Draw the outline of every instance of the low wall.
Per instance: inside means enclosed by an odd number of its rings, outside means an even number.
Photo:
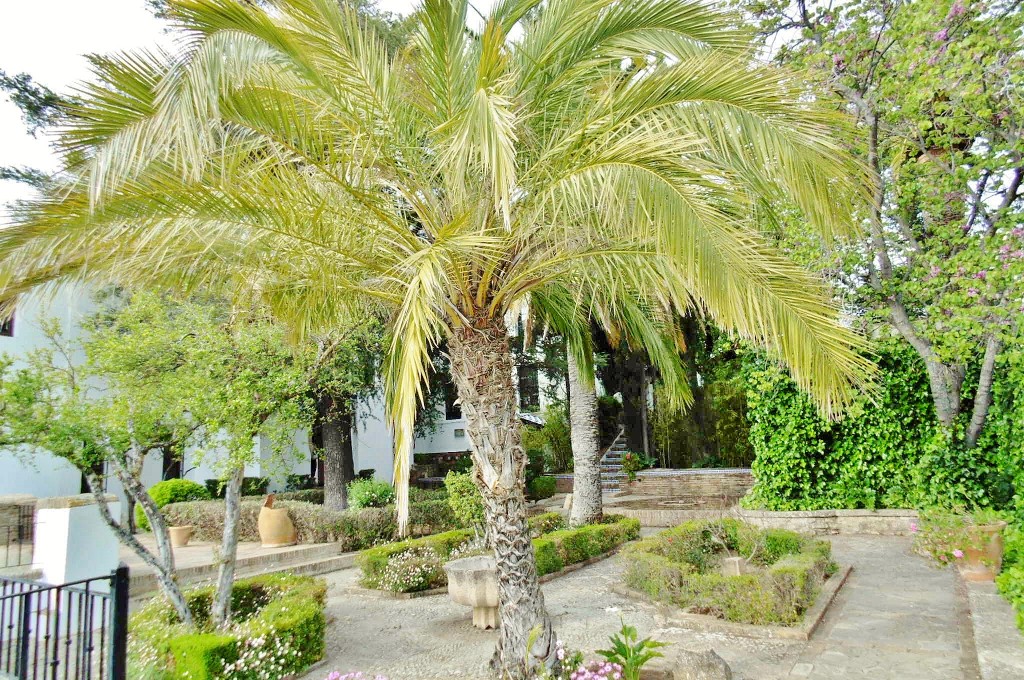
[[[555,492],[558,493],[572,493],[573,489],[573,474],[556,474],[554,476],[556,481]]]
[[[779,528],[819,535],[858,534],[893,535],[908,535],[912,533],[912,526],[918,518],[918,513],[913,510],[890,509],[886,510],[830,510],[808,511],[777,511],[749,510],[740,508],[737,512],[738,517],[750,523],[766,528]]]
[[[724,468],[722,469],[655,469],[642,471],[637,474],[637,480],[626,484],[623,491],[632,495],[639,495],[665,497],[726,497],[738,499],[745,495],[755,483],[750,468]]]

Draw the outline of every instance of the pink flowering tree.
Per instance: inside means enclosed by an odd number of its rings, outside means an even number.
[[[844,3],[777,0],[737,0],[742,9],[757,20],[775,59],[809,74],[815,84],[809,95],[832,98],[856,117],[859,133],[858,153],[877,175],[871,207],[862,216],[868,236],[857,247],[822,251],[820,241],[795,221],[780,226],[781,237],[791,250],[840,282],[866,324],[898,334],[914,348],[926,366],[936,415],[956,450],[969,451],[977,445],[989,417],[993,385],[1019,335],[1022,312],[1020,285],[1024,271],[1024,106],[1024,64],[1020,38],[1024,15],[1012,0],[938,0],[918,3],[895,0],[852,0]]]

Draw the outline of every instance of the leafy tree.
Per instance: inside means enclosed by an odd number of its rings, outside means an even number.
[[[0,284],[8,297],[56,280],[114,279],[231,291],[241,302],[259,298],[299,336],[330,332],[373,310],[387,314],[390,341],[384,362],[387,408],[396,436],[395,476],[401,525],[407,524],[409,463],[417,403],[423,395],[432,348],[444,340],[473,448],[473,477],[482,495],[496,556],[502,622],[495,662],[500,674],[521,679],[535,663],[555,664],[555,637],[539,586],[525,514],[524,467],[506,315],[527,301],[566,328],[590,325],[567,300],[648,301],[663,314],[700,307],[727,329],[766,346],[790,366],[798,385],[813,392],[826,415],[840,410],[871,367],[857,352],[859,337],[835,322],[836,312],[819,280],[781,256],[759,236],[761,219],[777,218],[776,200],[788,196],[824,234],[846,233],[862,175],[838,145],[837,119],[792,90],[790,73],[754,62],[733,17],[690,2],[648,0],[638,3],[528,0],[498,4],[479,33],[468,28],[465,0],[427,0],[410,46],[393,57],[355,13],[327,0],[275,2],[272,12],[238,0],[177,0],[170,4],[174,20],[189,38],[170,61],[144,53],[98,61],[98,82],[84,85],[84,112],[61,138],[70,158],[67,187],[17,211],[15,223],[0,232]]]
[[[1022,309],[1020,283],[1024,270],[1024,138],[1019,122],[1024,116],[1024,51],[1021,46],[1024,14],[1015,0],[939,0],[935,2],[852,0],[842,3],[745,0],[740,4],[759,20],[762,34],[774,36],[776,60],[799,68],[858,118],[857,152],[876,174],[873,197],[865,216],[870,231],[866,242],[817,261],[819,267],[842,281],[871,322],[885,322],[903,337],[925,362],[935,414],[953,444],[973,448],[978,442],[987,418],[1000,354],[1017,341]],[[818,239],[790,220],[788,236],[795,252],[820,253]]]

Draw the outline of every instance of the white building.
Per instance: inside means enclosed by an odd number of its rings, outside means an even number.
[[[82,320],[95,310],[87,291],[67,288],[62,290],[46,303],[26,303],[17,309],[12,320],[0,326],[0,352],[16,359],[47,343],[39,325],[41,319],[59,319],[63,336],[72,341],[78,337]],[[82,474],[68,462],[44,451],[21,452],[0,451],[0,495],[20,493],[41,497],[62,496],[88,492]],[[394,435],[386,423],[383,396],[379,392],[359,407],[352,435],[355,470],[373,469],[375,478],[391,481],[393,476]],[[310,444],[310,432],[301,431],[294,433],[296,454],[293,459],[281,462],[272,452],[270,443],[262,438],[255,442],[254,462],[246,466],[245,476],[270,478],[272,491],[284,489],[288,475],[308,475],[317,470],[317,461]],[[416,438],[413,453],[439,454],[468,452],[470,447],[465,430],[465,422],[457,405],[451,399],[439,408],[438,420],[431,434]],[[201,483],[219,477],[216,467],[216,452],[201,457],[194,451],[186,451],[181,462],[152,454],[144,465],[143,480],[147,487],[165,478],[181,477]],[[520,377],[521,399],[526,407],[535,409],[543,405],[544,397],[535,371]],[[123,496],[119,483],[112,477],[108,482],[109,491]]]

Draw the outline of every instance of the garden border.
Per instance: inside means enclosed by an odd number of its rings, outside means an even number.
[[[668,624],[692,630],[758,639],[783,639],[807,641],[813,636],[839,592],[846,583],[853,570],[852,565],[840,565],[836,572],[824,582],[814,604],[808,609],[800,623],[794,626],[760,625],[727,621],[708,615],[686,613],[673,606],[657,601],[646,594],[631,588],[621,583],[611,583],[611,590],[620,595],[652,605],[666,618]]]
[[[409,600],[424,597],[447,594],[449,590],[447,586],[420,591],[402,593],[368,588],[355,584],[344,588],[342,592],[349,594],[364,595],[381,599]],[[540,576],[538,582],[543,584],[580,569],[595,564],[615,555],[625,546],[635,541],[628,541],[610,551],[586,559],[582,561],[565,566],[561,570]]]

